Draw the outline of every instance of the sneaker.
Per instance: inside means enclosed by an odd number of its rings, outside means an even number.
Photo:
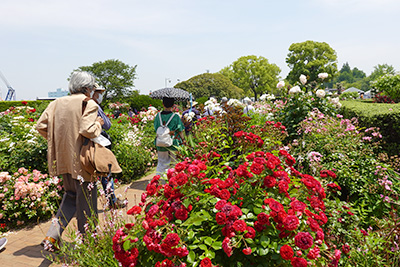
[[[54,252],[55,252],[59,250],[59,240],[57,240],[51,237],[47,237],[41,242],[41,246],[43,246],[45,251]]]
[[[7,238],[3,237],[5,238],[1,238],[0,241],[0,251],[4,248],[8,241]]]

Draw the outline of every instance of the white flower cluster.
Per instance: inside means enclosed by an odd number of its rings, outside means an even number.
[[[293,87],[289,90],[289,94],[292,95],[294,95],[298,93],[301,93],[302,91],[299,86],[295,86]]]
[[[270,100],[274,100],[275,98],[276,97],[272,94],[263,94],[260,98],[261,101]]]
[[[325,94],[325,90],[320,89],[316,91],[316,96],[320,98],[321,98],[325,97],[326,93]]]
[[[328,101],[334,105],[338,108],[339,108],[343,105],[339,102],[339,97],[333,98],[329,98],[328,96]]]
[[[242,102],[237,99],[230,99],[227,103],[227,105],[237,107],[242,107],[244,106]]]
[[[326,77],[327,79],[329,75],[327,74],[329,73],[320,73],[318,74],[318,78],[320,78],[322,80],[326,79]]]
[[[285,86],[285,82],[284,81],[280,81],[280,83],[279,81],[276,87],[279,89],[284,87]]]
[[[186,121],[191,122],[195,116],[196,114],[193,112],[189,112],[185,114],[184,117]]]
[[[125,134],[124,141],[126,141],[126,142],[134,145],[135,146],[140,146],[141,144],[142,135],[141,135],[140,131],[136,125],[135,124],[132,128],[132,130],[130,130]]]

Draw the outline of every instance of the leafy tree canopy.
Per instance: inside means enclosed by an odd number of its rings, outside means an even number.
[[[286,59],[286,62],[291,70],[286,78],[288,82],[293,84],[299,81],[300,74],[307,76],[308,82],[316,82],[318,78],[318,73],[328,73],[328,78],[324,81],[328,81],[337,75],[337,58],[335,50],[330,47],[326,42],[305,41],[301,43],[293,43],[289,48],[289,52]]]
[[[82,66],[73,71],[86,71],[90,73],[95,77],[98,84],[102,87],[106,89],[104,97],[110,99],[114,100],[118,100],[132,95],[136,95],[139,93],[132,89],[134,85],[134,80],[136,77],[136,69],[137,65],[133,66],[133,67],[126,64],[119,60],[115,59],[111,59],[103,62],[97,62],[90,66]]]
[[[382,76],[387,74],[391,74],[394,75],[396,71],[392,65],[384,64],[379,64],[376,66],[374,66],[374,69],[369,77],[370,81],[373,81]]]
[[[279,67],[275,64],[269,63],[267,59],[261,56],[250,55],[241,57],[235,61],[230,65],[222,69],[220,72],[222,74],[229,78],[233,83],[235,85],[243,89],[245,94],[254,94],[255,101],[257,100],[257,96],[264,93],[269,92],[273,92],[276,90],[276,86],[279,80],[279,75],[281,71]]]
[[[368,80],[364,71],[360,70],[356,67],[352,69],[351,68],[348,62],[347,62],[345,63],[344,63],[337,76],[332,79],[331,82],[324,84],[328,87],[335,87],[333,86],[340,82],[344,89],[345,88],[355,87],[365,91],[369,90],[369,84]]]
[[[243,89],[239,88],[232,83],[230,79],[221,74],[217,73],[205,73],[193,77],[186,81],[182,81],[174,86],[175,88],[179,88],[187,91],[191,93],[195,99],[202,97],[207,97],[213,96],[217,98],[227,97],[228,98],[239,98],[243,96]]]

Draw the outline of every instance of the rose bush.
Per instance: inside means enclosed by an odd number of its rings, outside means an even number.
[[[62,185],[61,180],[57,177],[51,177],[36,170],[30,172],[24,168],[20,168],[16,173],[10,174],[7,172],[0,172],[0,206],[1,204],[0,217],[1,231],[5,231],[38,219],[48,219],[58,208],[58,204],[61,200]]]
[[[253,265],[261,264],[303,266],[309,262],[325,265],[337,266],[340,253],[326,246],[322,227],[328,220],[325,210],[325,191],[319,180],[307,174],[303,174],[292,167],[296,160],[285,150],[264,150],[264,148],[279,148],[279,142],[264,142],[273,129],[286,133],[284,127],[278,123],[267,123],[260,128],[248,125],[247,117],[237,118],[233,113],[228,112],[221,115],[235,117],[237,122],[244,125],[243,130],[227,134],[233,127],[229,124],[230,118],[218,122],[219,117],[208,117],[199,121],[197,127],[202,130],[194,137],[208,142],[200,142],[191,150],[182,152],[188,157],[168,171],[165,183],[163,177],[155,176],[148,186],[140,204],[131,208],[128,212],[134,216],[135,222],[118,230],[113,239],[113,247],[116,257],[123,266],[134,266],[145,262],[150,266],[174,266],[199,265],[232,266],[232,264]],[[251,130],[265,135],[263,139]]]

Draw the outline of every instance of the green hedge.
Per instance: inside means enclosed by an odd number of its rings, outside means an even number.
[[[347,101],[342,101],[342,109],[341,113],[346,118],[357,117],[360,125],[367,128],[370,127],[379,127],[386,145],[383,146],[389,155],[397,155],[400,148],[400,103],[398,104],[374,103],[369,101],[355,100],[349,100]]]
[[[146,95],[139,95],[134,97],[125,99],[127,100],[126,103],[128,103],[132,108],[136,108],[137,111],[139,111],[143,108],[147,109],[149,106],[153,106],[157,108],[157,109],[161,109],[163,105],[162,106],[162,101],[158,99],[152,99],[150,96]]]

